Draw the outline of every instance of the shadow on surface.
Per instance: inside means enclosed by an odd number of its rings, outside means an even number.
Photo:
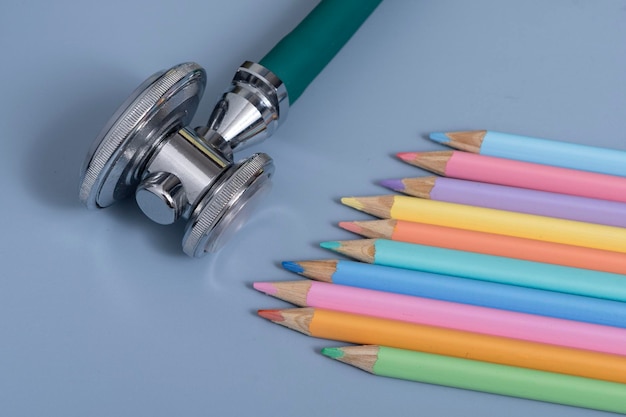
[[[41,129],[33,133],[31,144],[26,145],[27,152],[20,165],[22,169],[21,178],[25,187],[41,204],[66,210],[87,211],[80,202],[78,195],[82,164],[93,142],[114,112],[143,80],[118,69],[101,68],[96,75],[87,71],[78,72],[73,78],[67,77],[47,93],[48,102],[39,103],[36,107],[51,108],[46,117],[42,117]],[[121,230],[131,230],[139,227],[146,236],[146,242],[160,252],[175,256],[185,256],[182,250],[183,223],[165,227],[154,223],[144,216],[133,199],[129,198],[106,209],[97,211],[101,216],[113,216]],[[94,80],[98,76],[102,79],[100,83],[91,89],[84,86],[94,86]]]
[[[78,198],[79,178],[81,167],[86,154],[97,135],[115,110],[132,91],[125,88],[135,78],[119,71],[113,73],[109,70],[101,85],[95,88],[84,88],[93,84],[93,74],[82,75],[82,79],[75,79],[84,73],[79,71],[73,78],[67,77],[63,78],[64,83],[60,83],[47,92],[47,102],[39,103],[39,107],[49,107],[48,114],[41,117],[41,130],[35,133],[29,151],[26,155],[27,160],[22,161],[23,172],[21,177],[32,194],[44,203],[62,207],[76,207],[80,205]]]

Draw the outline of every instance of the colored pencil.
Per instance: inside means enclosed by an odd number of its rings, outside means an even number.
[[[395,219],[498,234],[579,246],[626,253],[626,229],[622,228],[528,214],[423,199],[397,195],[342,198],[341,203],[381,218],[391,218]]]
[[[459,151],[437,151],[433,152],[405,152],[397,154],[399,158],[408,163],[447,177],[511,186],[613,201],[626,202],[626,178],[622,177],[532,163],[488,156]]]
[[[302,307],[314,307],[438,327],[536,342],[626,356],[626,329],[503,310],[373,290],[307,280],[276,282],[255,282],[254,288],[267,294]]]
[[[622,384],[528,369],[413,351],[382,346],[349,346],[337,348],[325,348],[320,352],[328,357],[356,367],[375,375],[509,396],[618,413],[626,413],[626,386]]]
[[[283,268],[308,278],[320,281],[343,285],[467,304],[558,318],[626,328],[626,304],[614,301],[523,287],[410,270],[345,260],[319,260],[315,261],[283,262]]]
[[[434,200],[509,211],[587,222],[619,227],[626,227],[626,204],[614,201],[603,200],[549,192],[442,177],[429,176],[413,178],[393,179],[381,181],[381,185],[396,191],[412,196]]]
[[[363,262],[461,277],[559,292],[626,302],[626,277],[622,275],[508,258],[400,242],[383,239],[364,239],[362,240],[323,242],[322,247],[345,255]]]
[[[626,382],[626,357],[578,349],[574,349],[558,346],[429,326],[315,308],[297,308],[278,310],[258,310],[259,316],[288,328],[310,336],[344,342],[359,344],[374,344],[495,363],[624,383]]]
[[[623,253],[523,238],[427,224],[390,219],[379,220],[340,222],[339,226],[349,231],[368,238],[382,238],[392,240],[493,255],[580,268],[596,270],[621,274],[626,274],[626,257]]]
[[[492,131],[481,130],[479,131],[442,132],[431,133],[430,138],[435,141],[454,148],[484,155],[523,161],[620,176],[626,176],[626,151],[590,146],[565,142]]]

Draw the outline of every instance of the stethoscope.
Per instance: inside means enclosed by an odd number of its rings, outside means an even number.
[[[82,171],[79,198],[89,208],[105,208],[134,194],[138,205],[145,215],[156,223],[170,225],[183,218],[186,222],[182,243],[183,251],[194,258],[218,250],[236,230],[241,227],[259,199],[269,190],[274,167],[271,157],[264,153],[256,153],[235,163],[234,154],[269,137],[286,118],[289,107],[365,20],[381,0],[322,0],[298,26],[284,38],[258,63],[246,61],[237,70],[229,87],[215,106],[207,124],[193,129],[188,127],[199,105],[207,80],[206,71],[194,62],[180,64],[151,76],[138,87],[112,117],[88,152]]]

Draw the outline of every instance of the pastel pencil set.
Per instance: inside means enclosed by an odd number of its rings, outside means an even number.
[[[376,375],[626,414],[626,152],[487,131],[433,133],[430,139],[457,150],[449,151],[399,153],[398,158],[437,175],[381,181],[381,185],[403,194],[342,198],[342,204],[375,216],[376,220],[340,222],[338,226],[363,237],[355,240],[322,242],[320,246],[348,259],[285,261],[282,267],[307,279],[254,283],[255,289],[296,306],[277,310],[258,310],[261,317],[306,335],[355,345],[322,349],[321,354]]]

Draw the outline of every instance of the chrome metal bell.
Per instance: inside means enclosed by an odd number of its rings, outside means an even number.
[[[238,162],[234,162],[234,153],[267,138],[286,117],[289,102],[285,86],[273,73],[257,63],[245,62],[237,71],[229,88],[217,103],[206,126],[187,128],[198,108],[206,83],[206,72],[197,63],[184,63],[153,75],[140,85],[113,116],[91,147],[82,169],[79,198],[89,208],[105,208],[134,194],[139,207],[147,217],[160,224],[171,224],[182,218],[187,221],[182,243],[183,250],[188,256],[197,257],[218,250],[232,233],[242,225],[255,201],[269,189],[274,168],[272,159],[264,153],[258,153]]]

